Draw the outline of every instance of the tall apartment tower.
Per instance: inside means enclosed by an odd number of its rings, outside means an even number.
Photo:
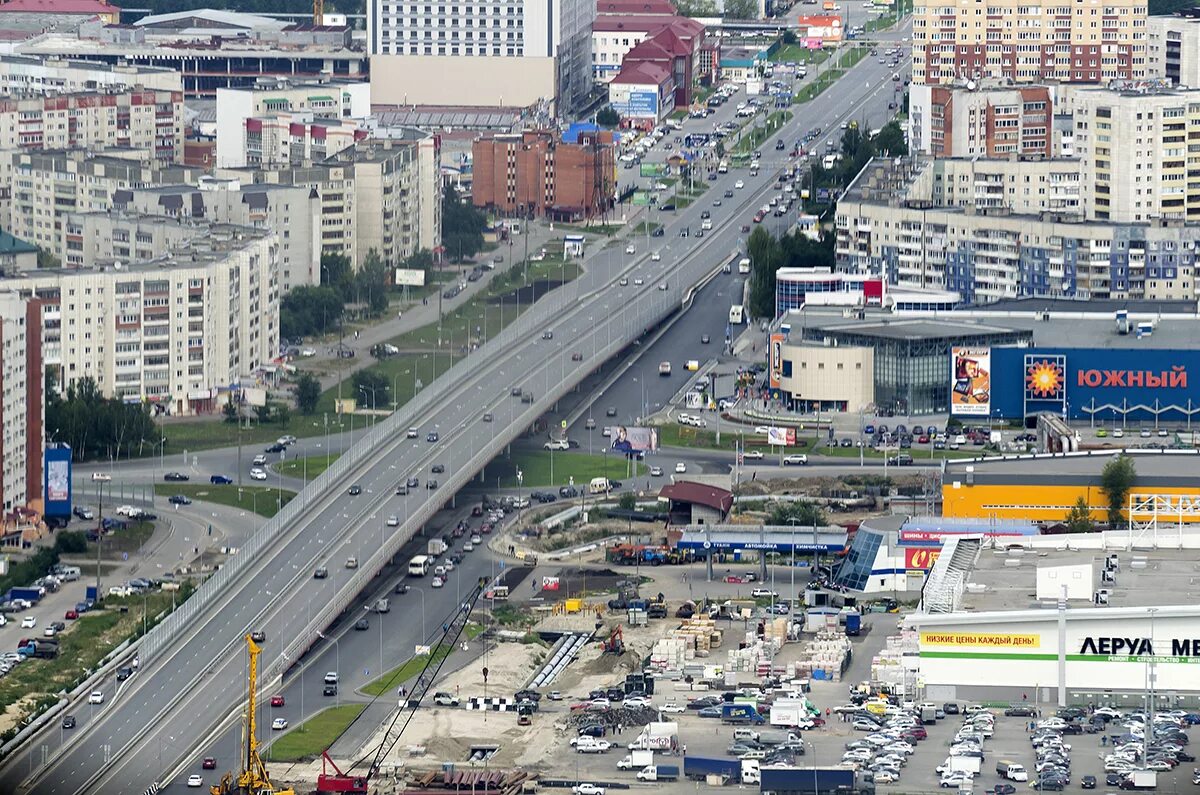
[[[1071,83],[1105,83],[1112,80],[1138,80],[1147,76],[1146,0],[1058,0],[1037,4],[1037,0],[915,0],[913,31],[913,84],[934,84],[987,79],[1011,80],[1015,83],[1034,83],[1050,80]]]

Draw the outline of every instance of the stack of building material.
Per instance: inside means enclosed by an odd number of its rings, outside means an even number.
[[[683,668],[688,657],[687,653],[689,645],[685,639],[676,637],[660,638],[655,644],[650,655],[650,666],[658,671],[675,670]]]

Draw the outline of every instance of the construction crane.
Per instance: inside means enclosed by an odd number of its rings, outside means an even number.
[[[277,788],[270,780],[268,772],[258,751],[259,743],[257,735],[256,708],[258,660],[262,650],[248,633],[245,638],[249,655],[247,707],[244,719],[245,755],[241,761],[242,769],[235,781],[231,773],[225,773],[218,784],[210,787],[211,795],[295,795],[294,789],[286,788]]]
[[[322,772],[317,779],[317,792],[341,795],[366,795],[371,780],[377,776],[383,761],[394,748],[438,674],[444,661],[450,655],[433,653],[441,644],[450,649],[455,646],[477,601],[489,586],[487,578],[481,578],[471,593],[458,605],[453,616],[443,626],[443,633],[433,646],[424,667],[388,727],[383,738],[375,750],[353,763],[347,771],[342,771],[329,756],[327,751],[322,754]],[[366,765],[365,774],[350,776],[350,771]]]
[[[318,26],[323,25],[323,0],[313,0],[313,25]]]

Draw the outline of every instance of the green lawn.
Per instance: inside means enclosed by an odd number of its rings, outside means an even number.
[[[133,553],[140,549],[152,536],[154,531],[154,522],[130,522],[126,529],[116,531],[103,537],[102,557],[108,559],[120,558],[125,553]],[[96,556],[96,542],[87,542],[87,552],[85,556],[88,560],[94,561]]]
[[[162,430],[167,439],[165,455],[168,459],[174,454],[224,447],[237,446],[239,439],[238,426],[218,419],[174,421],[162,423]],[[243,428],[241,432],[241,444],[252,447],[273,442],[285,433],[301,437],[317,436],[324,433],[324,420],[319,413],[314,417],[306,417],[294,412],[289,423],[284,425],[254,423],[249,429]],[[341,429],[336,425],[338,418],[331,414],[328,418],[330,430],[335,432]],[[152,454],[159,453],[156,447]]]
[[[341,455],[339,453],[304,457],[306,458],[294,458],[272,465],[272,470],[285,476],[299,478],[306,477],[311,480],[324,472]]]
[[[629,475],[628,463],[624,457],[616,455],[593,455],[577,452],[553,452],[553,479],[551,475],[551,451],[521,451],[509,458],[499,458],[489,465],[486,472],[486,484],[490,486],[499,477],[501,488],[517,488],[516,471],[519,467],[523,475],[521,488],[534,488],[567,485],[572,477],[576,486],[586,485],[592,478],[604,476],[614,480],[625,480]],[[634,476],[645,474],[647,470],[646,464],[637,463]]]
[[[317,756],[331,745],[365,709],[366,704],[345,704],[324,710],[272,742],[267,751],[267,761],[292,762]]]
[[[797,44],[781,46],[769,59],[777,63],[789,63],[810,64],[819,63],[825,60],[827,56],[826,52],[820,49],[812,50]]]
[[[362,692],[372,696],[379,696],[398,689],[401,685],[419,674],[423,669],[430,658],[430,655],[419,655],[411,658],[403,664],[392,670],[361,688]],[[446,658],[453,649],[445,644],[440,644],[432,650],[435,664]]]
[[[282,493],[282,500],[285,505],[295,496],[295,492],[285,489],[281,490],[267,486],[244,486],[240,488],[235,484],[221,485],[214,485],[179,483],[160,483],[155,486],[156,494],[162,496],[181,494],[195,500],[199,500],[249,510],[268,518],[274,516],[279,510],[279,498]]]

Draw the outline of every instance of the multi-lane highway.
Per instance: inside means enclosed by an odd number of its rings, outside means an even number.
[[[67,734],[63,746],[57,724],[44,731],[0,770],[0,790],[53,793],[139,791],[209,746],[214,727],[238,707],[246,667],[239,640],[248,629],[263,628],[269,637],[262,663],[268,672],[283,667],[282,649],[297,638],[308,638],[323,607],[348,601],[347,589],[357,570],[346,567],[347,558],[356,557],[364,567],[379,564],[379,550],[398,547],[414,535],[425,520],[523,427],[604,359],[680,305],[686,291],[723,263],[738,244],[741,224],[773,189],[775,172],[766,168],[757,179],[733,172],[710,184],[709,197],[720,195],[740,178],[746,185],[712,214],[716,228],[702,239],[677,237],[681,226],[699,227],[699,213],[712,205],[705,200],[664,218],[669,255],[653,263],[643,245],[631,256],[619,245],[591,253],[583,277],[543,299],[502,336],[471,355],[450,384],[443,379],[427,388],[430,409],[415,417],[416,406],[402,410],[363,441],[372,453],[322,493],[306,495],[305,512],[258,553],[241,574],[210,600],[168,649],[144,661],[138,673],[118,690],[106,683],[104,705],[77,708],[81,725]],[[882,118],[892,94],[891,71],[868,58],[810,104],[779,136],[791,141],[816,124],[834,136],[845,119]],[[426,593],[428,615],[444,615],[456,603],[452,587]],[[384,667],[396,665],[409,655],[398,646],[390,652],[384,647]],[[419,477],[421,487],[396,496],[396,484],[411,476]],[[412,599],[396,617],[417,618]],[[329,578],[313,579],[313,569],[328,565]],[[400,528],[388,528],[386,520],[392,513],[402,518]],[[416,438],[407,438],[402,428],[411,423],[420,430]],[[346,493],[352,483],[363,490],[357,497]],[[434,464],[445,466],[445,474],[432,474]],[[278,683],[267,680],[263,690],[270,693]]]

